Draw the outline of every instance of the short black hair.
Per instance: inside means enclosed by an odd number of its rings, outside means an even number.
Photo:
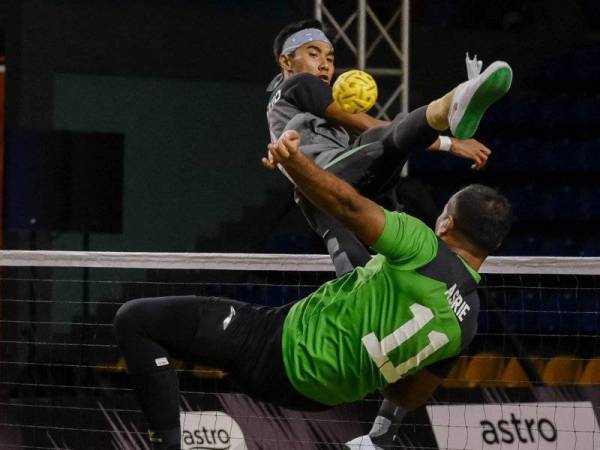
[[[310,28],[315,28],[321,30],[327,35],[327,31],[319,20],[315,19],[307,19],[288,24],[278,33],[273,42],[273,51],[276,63],[278,63],[284,44],[287,38],[293,34],[303,29]]]
[[[454,219],[456,229],[471,243],[487,256],[498,248],[508,233],[512,224],[511,205],[507,198],[494,189],[480,184],[472,184],[462,189],[452,196],[448,203],[448,212]]]

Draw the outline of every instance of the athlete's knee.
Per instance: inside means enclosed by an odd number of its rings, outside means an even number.
[[[133,334],[138,334],[143,331],[144,319],[150,304],[150,299],[139,299],[126,302],[119,308],[113,320],[113,329],[116,337],[119,344],[123,343],[127,338]]]

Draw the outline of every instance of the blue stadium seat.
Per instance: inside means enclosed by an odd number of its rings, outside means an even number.
[[[554,131],[559,127],[567,127],[573,124],[575,120],[573,117],[574,113],[574,107],[572,99],[566,96],[559,96],[561,97],[549,98],[539,103],[539,111],[537,115],[532,117],[540,117],[540,128],[543,130]],[[531,123],[534,119],[530,118]],[[535,122],[533,122],[534,128],[535,126]]]
[[[565,335],[590,335],[597,334],[600,330],[600,295],[592,288],[579,290],[559,288],[531,289],[530,290],[500,288],[487,290],[488,296],[502,312],[505,322],[509,328],[507,332],[528,334]],[[490,311],[491,305],[483,305],[480,314],[480,330],[481,334],[501,332],[501,328],[494,313]]]
[[[575,292],[572,300],[575,305],[576,314],[575,318],[577,326],[575,331],[579,334],[590,335],[600,333],[600,298],[596,288],[589,288],[587,289],[581,289]]]
[[[258,302],[262,305],[275,306],[280,306],[292,299],[290,295],[289,290],[284,286],[274,285],[264,287],[265,293],[262,299]]]
[[[572,50],[567,53],[549,58],[544,64],[540,73],[540,84],[554,92],[562,87],[564,91],[597,92],[597,80],[600,79],[600,50],[597,48],[588,48]],[[598,3],[593,0],[589,0],[588,3]]]
[[[560,316],[560,333],[565,334],[573,334],[578,332],[578,321],[577,304],[574,291],[572,290],[558,290],[557,294],[558,304],[556,306]]]
[[[580,213],[580,218],[587,220],[595,220],[600,219],[600,189],[596,188],[584,188],[580,190],[578,200],[578,205],[574,205]]]
[[[596,139],[579,143],[580,149],[584,156],[585,171],[590,172],[600,172],[600,139]]]
[[[600,122],[600,98],[586,97],[587,98],[582,98],[572,103],[576,106],[572,109],[573,115],[573,119],[577,127],[596,127]]]
[[[273,253],[309,254],[314,252],[313,244],[311,238],[305,235],[276,235],[271,238],[267,244],[267,251]]]
[[[600,50],[597,48],[588,48],[586,49],[578,49],[573,54],[573,66],[571,67],[575,84],[585,87],[589,87],[597,92],[597,83],[600,78]],[[596,7],[596,11],[600,11],[597,0],[587,3],[595,3]]]
[[[519,289],[507,296],[507,313],[506,320],[513,328],[513,332],[524,333],[530,333],[539,328],[539,315],[537,311],[534,307],[537,302],[535,294],[530,291],[523,291]]]
[[[566,235],[556,236],[524,235],[509,235],[508,239],[503,244],[498,251],[498,255],[511,256],[596,256],[600,255],[600,243],[598,239],[593,237],[587,237],[581,238],[577,236],[570,236]]]
[[[485,130],[494,132],[494,134],[498,133],[502,134],[503,130],[514,128],[510,116],[511,111],[515,109],[515,105],[508,99],[499,103],[489,110],[486,114],[485,120],[482,124]]]
[[[561,219],[572,204],[572,192],[569,186],[559,190],[550,190],[543,192],[538,191],[536,194],[540,196],[540,200],[542,204],[541,212],[542,213],[540,217],[544,217],[547,220],[552,220]]]
[[[509,142],[500,140],[492,141],[489,146],[496,152],[489,164],[489,169],[500,171],[522,171],[548,173],[559,172],[593,172],[600,171],[600,141],[573,141],[569,138],[554,142],[544,142],[531,138],[527,138]]]
[[[562,289],[557,291],[558,304],[557,306],[561,311],[576,312],[579,310],[579,304],[577,296],[577,291],[570,289]]]
[[[542,256],[576,256],[577,246],[573,238],[566,236],[547,236],[540,238],[536,254]]]
[[[258,303],[258,299],[261,297],[260,292],[260,287],[254,284],[248,283],[243,285],[243,288],[239,290],[238,294],[239,296],[239,300],[251,303]]]
[[[600,241],[597,237],[593,236],[591,237],[587,236],[582,238],[578,240],[578,249],[577,256],[600,256]]]
[[[585,170],[585,155],[584,151],[579,144],[568,139],[562,141],[546,145],[544,149],[543,155],[541,155],[541,163],[548,172],[579,172]]]
[[[536,193],[533,185],[527,185],[521,188],[513,188],[505,192],[505,194],[511,202],[514,216],[518,219],[523,220],[532,220],[540,217],[543,213],[543,199]]]
[[[579,330],[579,334],[588,335],[597,335],[600,330],[600,312],[596,311],[592,311],[580,314],[578,318]]]
[[[545,190],[529,186],[525,193],[520,196],[516,195],[516,201],[524,203],[519,206],[519,210],[526,218],[531,219],[543,217],[546,220],[586,220],[600,216],[600,212],[595,208],[598,203],[597,194],[596,190],[586,189],[574,187],[570,185],[566,185],[562,187]],[[522,210],[525,208],[531,208],[528,210]]]
[[[533,122],[535,128],[535,118],[539,117],[541,103],[540,99],[533,96],[520,99],[508,105],[510,108],[507,115],[508,125],[513,129],[517,129],[528,128]]]
[[[500,149],[492,162],[507,171],[516,172],[522,172],[536,169],[539,165],[539,158],[541,143],[532,138],[528,138],[511,142],[506,145],[504,150]]]
[[[503,255],[521,256],[522,255],[537,255],[541,254],[540,250],[542,245],[542,239],[537,235],[509,235],[509,236],[500,248],[498,254]]]
[[[425,174],[429,175],[443,173],[451,173],[455,174],[462,171],[464,172],[469,170],[470,166],[469,162],[463,159],[454,157],[453,155],[442,153],[422,152],[416,154],[410,159],[409,166],[411,173],[419,175]]]

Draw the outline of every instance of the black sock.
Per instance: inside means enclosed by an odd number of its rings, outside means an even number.
[[[378,412],[378,415],[369,434],[372,440],[372,442],[382,447],[393,445],[394,437],[398,432],[402,422],[408,411],[399,407],[389,400],[385,399],[382,403]]]
[[[154,450],[180,450],[181,432],[180,427],[164,430],[148,430],[149,434],[149,438]]]
[[[135,391],[143,413],[152,431],[163,441],[164,447],[154,447],[160,449],[179,449],[180,443],[180,405],[178,379],[174,369],[171,367],[138,374],[132,374],[128,377]]]

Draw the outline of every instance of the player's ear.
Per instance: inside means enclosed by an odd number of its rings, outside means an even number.
[[[284,71],[291,71],[292,66],[291,63],[291,59],[288,55],[280,54],[278,60],[280,68]]]
[[[450,231],[454,229],[456,224],[455,220],[453,216],[449,214],[448,217],[447,227],[448,231]]]
[[[454,229],[455,223],[453,216],[446,213],[441,217],[436,225],[436,234],[441,237],[444,236]]]

